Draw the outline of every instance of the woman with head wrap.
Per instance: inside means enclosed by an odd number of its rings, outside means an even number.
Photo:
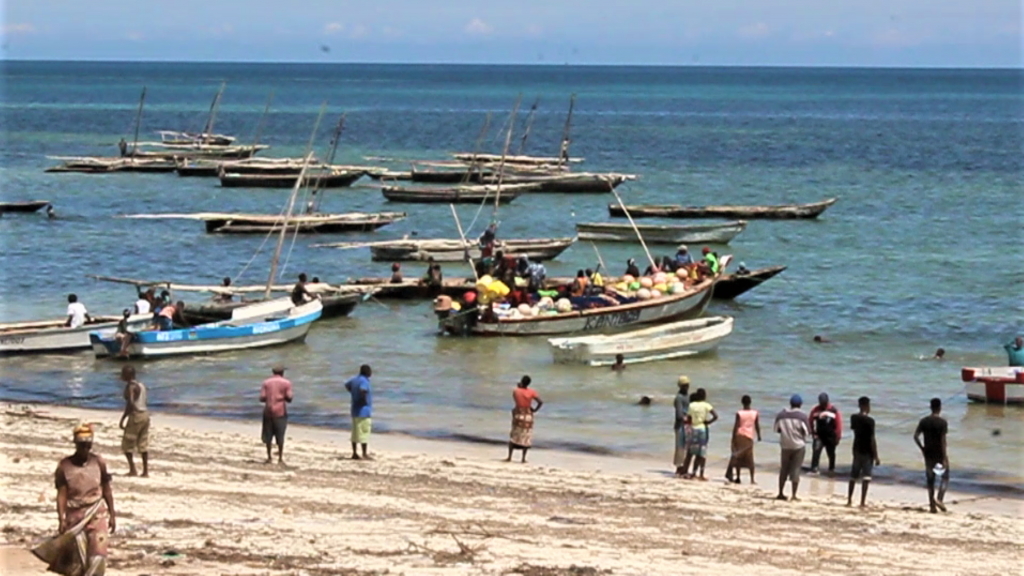
[[[109,534],[116,530],[116,520],[111,485],[111,477],[102,457],[92,453],[94,432],[91,424],[82,424],[74,429],[75,454],[61,460],[55,473],[55,484],[57,491],[57,508],[59,524],[59,535],[44,542],[32,551],[49,566],[49,570],[67,576],[102,576],[105,572]]]

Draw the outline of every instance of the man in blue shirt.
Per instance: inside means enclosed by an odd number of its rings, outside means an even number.
[[[351,394],[351,407],[352,427],[351,440],[353,460],[371,459],[368,454],[368,442],[372,428],[371,420],[372,410],[372,395],[370,381],[372,370],[369,365],[361,365],[359,375],[346,382],[345,387]],[[362,453],[361,458],[357,450],[357,445],[361,445]]]
[[[1008,354],[1008,364],[1012,367],[1024,367],[1024,338],[1018,336],[1015,341],[1007,344],[1004,347]]]
[[[689,254],[687,245],[679,245],[675,257],[675,261],[677,268],[694,264],[693,257]]]

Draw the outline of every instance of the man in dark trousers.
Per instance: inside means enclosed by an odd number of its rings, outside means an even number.
[[[268,465],[272,460],[272,443],[276,441],[278,449],[278,463],[283,465],[283,451],[288,418],[287,409],[287,404],[293,402],[293,387],[291,382],[284,377],[285,367],[281,365],[277,365],[272,368],[272,376],[262,383],[260,395],[260,400],[264,405],[261,438],[266,447]]]
[[[856,483],[859,479],[862,483],[860,506],[864,508],[873,467],[881,464],[878,454],[875,436],[875,421],[870,415],[870,399],[865,396],[858,399],[859,413],[852,416],[850,420],[850,426],[854,434],[853,449],[853,459],[849,484],[847,506],[851,506]]]
[[[949,467],[946,438],[948,430],[948,425],[945,419],[940,416],[941,410],[941,399],[935,397],[930,401],[931,415],[921,419],[914,434],[914,441],[921,450],[925,461],[926,475],[929,498],[930,513],[935,513],[939,510],[947,512],[943,502],[945,493],[949,482]],[[940,484],[936,495],[936,480],[938,476]]]
[[[830,403],[828,394],[823,392],[818,397],[819,403],[810,411],[809,420],[813,439],[811,469],[811,473],[818,474],[821,454],[824,449],[828,458],[828,476],[834,475],[835,465],[835,450],[842,436],[842,420],[841,415],[837,408]]]

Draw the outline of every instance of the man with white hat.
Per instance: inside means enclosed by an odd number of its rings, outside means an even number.
[[[688,253],[688,248],[684,243],[678,246],[675,258],[675,262],[678,268],[679,267],[691,265],[694,263],[692,256]]]

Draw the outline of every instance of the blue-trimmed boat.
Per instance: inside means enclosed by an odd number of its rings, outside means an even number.
[[[319,299],[296,306],[286,297],[238,308],[233,311],[231,319],[220,322],[199,325],[191,328],[165,331],[146,331],[134,333],[134,338],[128,349],[128,356],[136,358],[150,358],[174,355],[212,353],[277,345],[304,340],[313,322],[321,316],[323,307]],[[121,345],[109,335],[99,332],[91,332],[90,341],[97,357],[118,355]]]

